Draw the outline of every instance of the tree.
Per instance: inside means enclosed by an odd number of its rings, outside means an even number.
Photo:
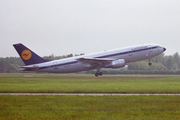
[[[180,66],[180,57],[178,53],[176,52],[177,53],[173,54],[173,57],[175,62],[178,66],[178,70]]]
[[[164,53],[161,54],[151,59],[151,62],[160,63],[162,63],[164,58]]]
[[[169,57],[168,55],[166,62],[166,66],[168,70],[174,70],[174,67],[177,66],[177,65],[174,60],[174,58],[170,55]]]

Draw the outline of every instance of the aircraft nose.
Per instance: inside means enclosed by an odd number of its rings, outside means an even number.
[[[167,48],[163,47],[164,51],[166,51],[166,49]]]

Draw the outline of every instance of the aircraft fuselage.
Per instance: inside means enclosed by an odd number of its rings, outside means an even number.
[[[71,73],[83,71],[100,68],[106,68],[104,64],[107,64],[102,62],[103,63],[102,67],[101,64],[96,65],[96,64],[94,65],[90,63],[85,63],[78,60],[78,59],[83,58],[110,58],[116,60],[120,59],[124,59],[126,65],[128,63],[142,60],[149,59],[162,53],[165,51],[165,48],[160,46],[161,45],[153,44],[146,44],[144,45],[140,45],[123,48],[105,51],[79,56],[68,58],[57,60],[41,63],[37,64],[29,65],[30,67],[33,66],[37,66],[37,69],[36,69],[32,71],[40,72],[62,73]],[[108,61],[103,61],[106,62]],[[31,71],[33,70],[29,70]]]

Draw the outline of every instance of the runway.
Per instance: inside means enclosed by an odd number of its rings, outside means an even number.
[[[179,96],[180,94],[158,94],[160,93],[154,94],[149,94],[141,93],[143,94],[137,93],[132,93],[128,94],[120,93],[0,93],[0,95],[7,95],[22,96],[26,96],[24,95],[31,96],[39,96],[44,95],[45,97],[45,95],[60,96],[152,96],[150,95],[157,96],[162,96],[160,95],[165,96]]]

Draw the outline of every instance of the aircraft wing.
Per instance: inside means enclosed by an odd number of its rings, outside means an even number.
[[[19,70],[24,71],[30,71],[38,69],[38,66],[23,66],[19,68],[21,69]]]
[[[111,61],[115,60],[117,59],[107,58],[89,58],[86,57],[77,59],[79,61],[83,63],[89,64],[93,66],[94,65],[96,65],[103,66]]]

